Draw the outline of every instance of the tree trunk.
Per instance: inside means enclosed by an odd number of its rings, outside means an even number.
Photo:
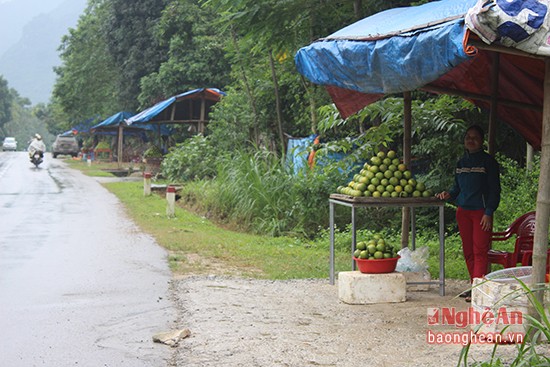
[[[245,69],[242,64],[239,63],[239,67],[241,72],[243,84],[244,84],[247,94],[249,98],[250,105],[253,113],[253,129],[252,134],[254,135],[250,138],[257,144],[259,144],[259,121],[256,103],[252,90],[248,81]],[[231,33],[234,47],[237,54],[240,54],[239,47],[236,34],[234,30],[232,30]]]
[[[316,88],[316,86],[305,79],[303,75],[300,74],[300,76],[304,89],[308,95],[309,104],[310,108],[311,126],[311,130],[315,135],[318,132],[317,127],[318,124],[317,107],[313,91],[311,90]],[[309,31],[310,41],[313,42],[314,40],[314,35],[315,13],[313,9],[317,6],[310,1],[308,10],[310,15],[309,20]]]
[[[362,0],[354,0],[353,4],[354,8],[354,16],[356,20],[359,20],[363,18],[362,11]]]
[[[316,88],[316,86],[310,83],[301,75],[301,80],[303,88],[306,92],[309,103],[310,114],[311,128],[312,133],[317,134],[318,132],[318,120],[316,103],[315,99],[311,90],[312,88]]]
[[[283,158],[285,154],[285,145],[283,129],[282,122],[282,115],[280,99],[279,89],[277,76],[275,68],[275,64],[272,51],[270,49],[269,56],[270,64],[273,82],[274,88],[276,108],[277,122],[277,128],[281,146],[281,150]]]
[[[539,302],[543,303],[544,293],[536,284],[544,284],[545,280],[548,243],[548,231],[550,211],[550,58],[545,58],[545,65],[544,92],[543,107],[541,149],[540,173],[536,209],[536,219],[533,252],[533,273],[531,287],[533,289],[540,289],[535,291],[535,297]],[[534,318],[539,316],[531,306],[529,312]]]

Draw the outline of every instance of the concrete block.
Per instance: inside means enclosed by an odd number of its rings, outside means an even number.
[[[348,272],[340,272],[338,276],[338,288],[339,298],[342,302],[350,304],[362,304],[391,303],[404,302],[406,299],[406,280],[404,274],[396,272],[381,274],[365,274],[358,271],[350,271]]]

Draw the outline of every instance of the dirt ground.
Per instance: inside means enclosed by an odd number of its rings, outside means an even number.
[[[208,276],[195,276],[174,280],[172,286],[176,304],[180,312],[178,328],[189,328],[191,335],[181,341],[174,351],[170,366],[349,366],[423,366],[427,367],[454,366],[458,365],[461,345],[429,344],[426,339],[428,330],[437,331],[464,332],[470,329],[458,329],[454,326],[429,326],[427,322],[428,308],[454,307],[458,310],[467,310],[470,304],[455,296],[468,287],[467,282],[447,280],[446,296],[439,296],[439,288],[433,287],[427,291],[407,292],[406,302],[366,305],[352,305],[341,302],[338,296],[338,284],[330,285],[327,279],[278,281],[255,280],[212,275]],[[489,359],[493,345],[473,345],[469,361]],[[516,346],[502,345],[497,349],[506,356],[514,355]]]
[[[365,305],[350,305],[339,300],[338,285],[330,285],[328,279],[293,280],[277,281],[247,279],[237,276],[207,275],[194,275],[175,279],[170,283],[173,300],[179,314],[173,326],[174,330],[189,329],[190,335],[173,348],[168,366],[203,367],[218,366],[231,367],[311,366],[362,367],[418,366],[429,367],[458,366],[463,345],[455,344],[432,344],[427,341],[427,332],[468,333],[470,328],[461,329],[454,326],[430,326],[427,320],[428,310],[434,308],[454,308],[458,311],[467,311],[470,305],[456,295],[469,288],[467,281],[446,280],[446,296],[439,296],[439,287],[433,286],[427,291],[407,291],[406,302]],[[468,362],[489,360],[493,348],[493,344],[471,346]],[[505,363],[517,354],[515,345],[499,345],[497,351]],[[200,258],[188,258],[190,262],[201,262]],[[229,274],[240,274],[239,269],[233,269]]]

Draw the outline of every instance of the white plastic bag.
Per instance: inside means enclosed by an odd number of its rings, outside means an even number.
[[[418,248],[414,251],[407,247],[400,250],[398,253],[401,257],[398,262],[396,267],[396,271],[401,272],[423,272],[427,271],[428,267],[428,263],[429,251],[428,247],[425,246]]]

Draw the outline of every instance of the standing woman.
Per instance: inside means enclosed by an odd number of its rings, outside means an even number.
[[[487,273],[488,265],[488,252],[490,248],[491,236],[493,225],[493,214],[499,205],[501,188],[500,184],[499,165],[493,157],[483,150],[484,132],[480,126],[474,125],[467,129],[464,138],[465,155],[457,162],[454,185],[448,192],[444,191],[436,195],[439,199],[452,201],[457,205],[456,218],[463,247],[463,251],[471,282],[476,278],[481,278]],[[467,302],[471,301],[470,292],[463,293]]]

